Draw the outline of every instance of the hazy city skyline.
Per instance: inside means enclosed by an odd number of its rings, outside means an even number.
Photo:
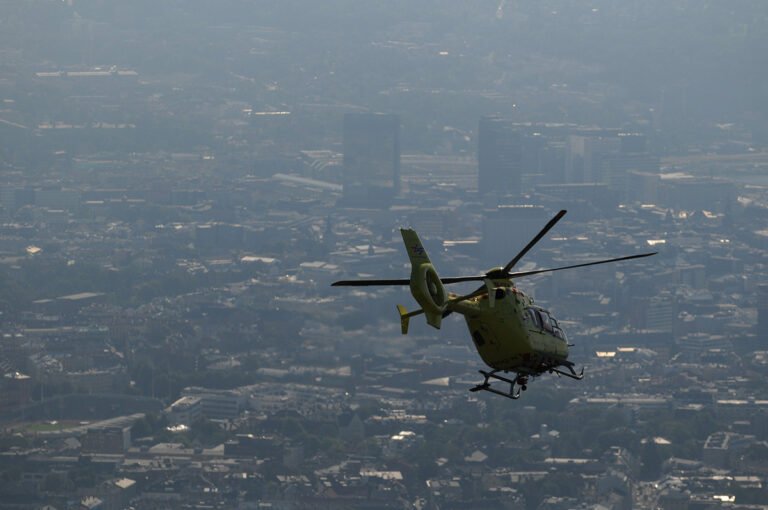
[[[768,509],[768,400],[763,398],[768,360],[768,87],[768,10],[762,0],[522,1],[194,0],[29,0],[0,6],[0,509],[303,508],[585,510]],[[394,304],[417,309],[407,286],[338,290],[329,283],[342,279],[410,277],[410,266],[399,228],[416,229],[440,276],[478,275],[506,263],[562,208],[569,214],[515,266],[523,272],[651,251],[659,255],[625,263],[523,277],[514,283],[556,318],[571,345],[569,359],[586,370],[581,382],[545,373],[517,402],[471,389],[484,365],[463,322],[452,313],[437,332],[416,315],[404,336]],[[472,282],[451,287],[459,293],[476,290]]]

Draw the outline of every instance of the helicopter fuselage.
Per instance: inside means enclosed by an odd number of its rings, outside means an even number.
[[[493,298],[488,294],[457,303],[452,310],[463,315],[473,342],[482,360],[493,370],[512,371],[534,375],[546,371],[548,367],[561,365],[567,360],[568,352],[567,337],[555,318],[547,311],[535,305],[532,299],[512,285],[503,285],[492,288]]]
[[[556,319],[546,310],[535,305],[533,299],[514,287],[513,279],[537,274],[618,262],[651,256],[657,252],[645,253],[551,268],[513,272],[513,268],[546,234],[567,212],[561,209],[523,249],[504,266],[490,269],[485,274],[440,278],[416,232],[405,227],[400,230],[411,265],[411,278],[346,280],[334,282],[332,286],[398,286],[407,285],[420,308],[409,313],[403,305],[397,305],[402,334],[408,334],[409,321],[413,317],[423,315],[430,326],[440,330],[442,320],[452,313],[463,314],[473,342],[482,360],[490,367],[490,371],[479,370],[485,380],[469,390],[473,392],[486,391],[513,399],[520,398],[520,391],[525,391],[529,380],[546,372],[581,381],[584,370],[577,372],[572,361],[568,361],[568,339]],[[482,286],[468,294],[461,295],[448,292],[444,286],[464,282],[483,282]],[[492,382],[509,383],[509,391],[503,391],[492,386]]]

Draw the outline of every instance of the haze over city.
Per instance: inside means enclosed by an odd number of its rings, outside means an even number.
[[[248,0],[25,0],[0,5],[0,509],[331,509],[692,510],[768,508],[768,265],[768,6],[760,0],[556,0],[282,1]],[[550,372],[531,378],[517,400],[483,391],[483,342],[459,313],[420,314],[407,285],[332,288],[333,281],[411,278],[411,264],[400,228],[413,228],[440,277],[481,276],[508,263],[561,210],[569,211],[512,269],[527,272],[649,252],[656,256],[513,279],[540,328],[562,341],[579,381]],[[483,282],[450,284],[457,295],[480,292],[466,302],[521,297]],[[395,304],[415,313],[403,326]]]

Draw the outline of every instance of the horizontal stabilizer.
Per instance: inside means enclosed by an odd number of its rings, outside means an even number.
[[[401,332],[404,336],[408,333],[409,321],[410,318],[405,308],[401,305],[396,305],[400,316],[401,324]]]
[[[400,316],[401,324],[401,332],[404,336],[408,333],[409,321],[411,317],[425,313],[424,310],[420,309],[412,312],[408,312],[404,306],[400,305],[396,305],[398,312]]]

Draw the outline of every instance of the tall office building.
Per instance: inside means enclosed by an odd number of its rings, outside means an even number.
[[[658,157],[648,152],[646,136],[639,133],[627,133],[612,129],[582,130],[570,135],[568,139],[565,161],[565,178],[568,183],[602,183],[608,186],[612,194],[619,200],[638,200],[653,193],[645,193],[633,187],[639,182],[639,174],[650,176],[659,174],[660,162]]]
[[[516,194],[521,192],[523,168],[523,135],[518,127],[513,122],[494,116],[481,118],[479,122],[478,139],[478,191],[482,194],[493,193]]]
[[[618,153],[620,149],[620,139],[613,133],[606,134],[597,131],[589,134],[581,133],[573,134],[568,137],[565,162],[565,178],[567,183],[604,182],[605,176],[604,164],[607,157],[612,154]]]
[[[648,152],[646,145],[646,136],[642,134],[622,132],[618,134],[620,149],[618,153],[607,155],[604,160],[603,182],[609,185],[614,193],[623,201],[632,195],[629,185],[629,173],[634,172],[640,172],[648,174],[660,174],[660,158]]]
[[[652,297],[647,303],[647,307],[645,311],[645,320],[644,329],[662,331],[674,332],[677,319],[677,304],[674,297],[669,291],[665,291],[656,296]]]
[[[493,193],[503,195],[515,195],[529,192],[535,185],[561,183],[563,178],[566,126],[540,123],[520,123],[494,116],[480,118],[478,136],[478,191],[482,194]]]
[[[344,171],[343,184],[344,200],[348,205],[385,207],[391,204],[393,198],[398,194],[400,187],[400,117],[392,114],[360,113],[350,113],[344,115],[343,128],[343,147],[344,151],[343,164]]]

